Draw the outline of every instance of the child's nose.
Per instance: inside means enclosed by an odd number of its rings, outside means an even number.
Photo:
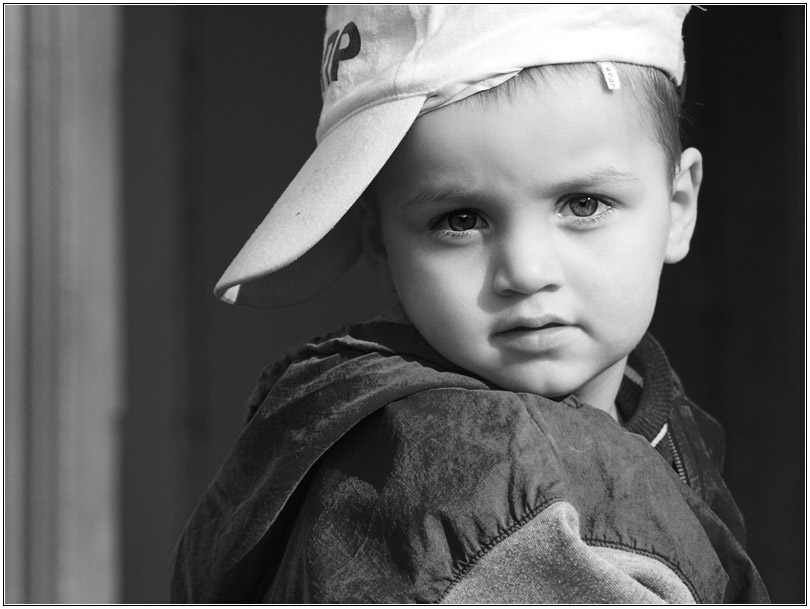
[[[501,242],[493,280],[493,287],[496,293],[503,295],[518,294],[532,294],[545,289],[547,290],[559,288],[564,282],[564,274],[558,250],[551,235],[542,235],[526,226],[524,229],[516,231]]]

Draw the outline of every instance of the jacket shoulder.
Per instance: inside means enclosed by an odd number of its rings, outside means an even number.
[[[355,427],[318,464],[287,547],[283,566],[265,600],[271,602],[438,602],[493,551],[555,505],[568,504],[578,515],[578,535],[590,547],[614,548],[657,559],[680,578],[698,600],[720,602],[726,576],[695,515],[684,498],[682,484],[644,439],[621,428],[603,412],[588,407],[576,408],[532,395],[482,389],[448,388],[424,390],[384,406]],[[656,487],[656,493],[638,494],[639,485]]]
[[[722,472],[724,468],[726,447],[725,430],[722,424],[716,419],[687,398],[685,400],[689,412],[699,434],[702,439],[708,454],[712,462],[719,472]]]

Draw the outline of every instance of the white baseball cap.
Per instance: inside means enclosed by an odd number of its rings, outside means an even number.
[[[664,71],[679,85],[684,77],[684,61],[681,27],[690,5],[629,4],[619,5],[552,4],[500,5],[339,5],[327,9],[321,77],[324,103],[316,135],[316,149],[232,262],[215,287],[215,294],[226,302],[261,307],[282,307],[306,300],[323,290],[353,265],[361,252],[360,225],[356,203],[420,115],[501,83],[528,67],[549,64],[613,61],[651,66]]]

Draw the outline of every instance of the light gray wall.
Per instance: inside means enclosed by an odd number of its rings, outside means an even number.
[[[119,509],[119,418],[122,407],[122,341],[118,104],[119,48],[119,10],[114,7],[8,6],[4,7],[6,77],[5,304],[6,357],[5,430],[5,601],[43,603],[109,602],[118,598],[120,514]]]

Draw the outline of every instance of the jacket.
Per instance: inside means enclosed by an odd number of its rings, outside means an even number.
[[[572,397],[559,401],[505,391],[458,368],[434,351],[403,317],[395,315],[356,325],[300,346],[263,372],[249,402],[249,421],[188,522],[174,553],[172,602],[223,603],[536,603],[769,602],[766,590],[746,551],[742,518],[720,475],[724,449],[722,427],[686,397],[660,346],[648,334],[629,357],[626,377],[617,400],[625,425]]]

